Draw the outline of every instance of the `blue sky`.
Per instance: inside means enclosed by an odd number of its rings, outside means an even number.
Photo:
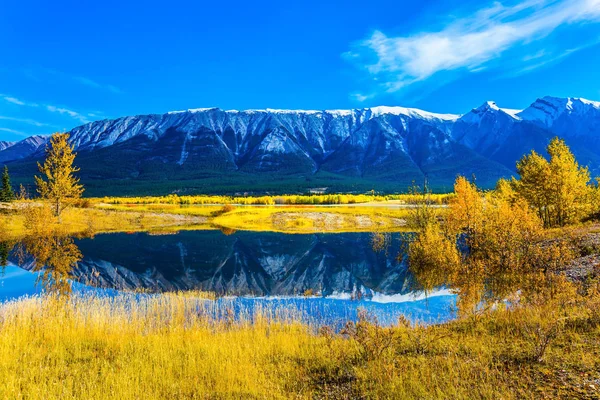
[[[2,3],[0,22],[0,140],[17,140],[32,134],[45,134],[104,118],[213,106],[228,109],[269,108],[329,109],[392,105],[420,108],[436,112],[464,113],[490,99],[504,108],[523,108],[543,95],[582,97],[600,101],[600,0],[471,1],[467,0],[409,1],[358,1],[328,2],[308,0],[300,2],[259,1],[200,2],[196,1],[144,2],[106,0],[101,2],[22,0]]]

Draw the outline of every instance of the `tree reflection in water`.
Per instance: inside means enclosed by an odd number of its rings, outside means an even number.
[[[413,278],[414,290],[421,290],[427,292],[442,287],[447,287],[457,295],[457,306],[459,314],[465,315],[473,312],[478,313],[501,305],[507,302],[513,304],[535,304],[542,303],[559,295],[565,295],[572,287],[563,276],[547,271],[532,270],[526,271],[491,271],[481,266],[473,266],[468,269],[460,264],[431,264],[429,268],[425,269],[409,267]]]
[[[17,250],[21,263],[25,263],[25,259],[33,262],[33,266],[32,270],[39,272],[38,283],[42,285],[46,291],[63,295],[69,295],[72,291],[72,272],[82,258],[82,254],[72,237],[64,235],[48,234],[44,234],[29,237],[22,241]]]

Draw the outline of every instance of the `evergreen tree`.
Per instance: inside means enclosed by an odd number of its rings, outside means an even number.
[[[61,212],[68,206],[69,201],[80,198],[84,190],[82,185],[79,184],[79,179],[74,174],[80,170],[72,164],[77,154],[73,152],[73,147],[68,143],[69,135],[66,133],[55,133],[50,140],[50,144],[46,149],[46,159],[43,165],[38,163],[38,168],[44,177],[35,177],[38,192],[42,198],[49,200],[53,203],[55,217],[56,216],[60,218]]]
[[[9,246],[7,242],[0,242],[0,267],[5,268],[8,264],[8,259],[10,251],[10,250]]]
[[[15,200],[15,196],[10,182],[10,178],[7,165],[6,167],[5,165],[2,177],[2,186],[0,190],[0,202],[10,202]]]

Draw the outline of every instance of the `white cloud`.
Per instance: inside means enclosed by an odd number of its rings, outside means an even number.
[[[363,102],[375,96],[371,95],[367,95],[359,93],[354,93],[350,95],[351,98],[359,102]]]
[[[381,82],[388,92],[393,92],[412,84],[426,80],[438,72],[462,70],[471,71],[483,70],[492,60],[500,58],[505,52],[518,46],[531,44],[546,37],[559,27],[571,24],[578,24],[592,22],[600,22],[600,0],[531,0],[506,6],[498,2],[471,15],[454,20],[440,30],[425,32],[404,36],[389,36],[380,31],[376,31],[368,38],[354,45],[353,50],[344,55],[352,62],[360,62],[372,77]],[[533,53],[530,59],[536,64],[540,64],[540,59],[546,56],[542,53]]]
[[[39,105],[35,103],[30,103],[9,95],[0,94],[0,96],[4,101],[21,106],[37,107]]]
[[[88,78],[78,76],[73,78],[75,80],[82,84],[96,88],[100,88],[102,86],[101,85],[94,81]]]
[[[12,97],[4,97],[4,100],[11,103],[19,105],[25,105],[25,103],[16,98]]]
[[[53,125],[45,123],[40,122],[32,119],[24,118],[20,118],[5,116],[0,116],[0,120],[12,121],[13,122],[22,123],[38,127],[52,127]]]
[[[75,111],[68,109],[51,105],[46,105],[46,109],[51,112],[67,115],[73,118],[78,120],[83,123],[87,123],[90,122],[85,115],[83,115]]]
[[[108,90],[114,93],[121,94],[119,93],[123,93],[122,90],[115,86],[110,84],[105,86]]]
[[[44,109],[50,112],[68,116],[82,123],[87,123],[91,121],[88,118],[89,114],[84,114],[64,107],[47,104],[41,104]],[[20,100],[12,96],[0,94],[1,98],[8,102],[22,106],[29,107],[39,107],[40,104],[31,102],[25,101]],[[0,117],[0,119],[8,119],[12,118],[13,121],[20,122],[29,123],[33,125],[39,122],[29,119],[21,119],[10,117]],[[96,114],[91,115],[103,114],[100,112],[96,112]],[[52,126],[50,125],[44,125],[47,126]]]
[[[24,132],[19,131],[7,128],[0,127],[0,131],[6,132],[18,135],[27,137],[30,136],[30,135]]]
[[[19,71],[28,78],[37,82],[42,83],[50,80],[54,81],[58,80],[61,85],[71,85],[75,83],[95,89],[107,91],[118,94],[122,94],[123,92],[120,88],[112,84],[101,83],[94,79],[80,75],[76,75],[51,68],[38,66],[30,68],[24,68]]]
[[[94,88],[101,89],[103,89],[119,94],[123,92],[117,87],[113,85],[109,84],[101,84],[89,78],[84,77],[80,76],[74,76],[73,79],[78,82],[84,85]]]

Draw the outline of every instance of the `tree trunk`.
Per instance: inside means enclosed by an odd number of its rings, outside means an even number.
[[[60,207],[61,203],[59,198],[57,198],[56,201],[56,208],[55,212],[57,217],[58,217],[58,222],[61,223],[61,216]]]

